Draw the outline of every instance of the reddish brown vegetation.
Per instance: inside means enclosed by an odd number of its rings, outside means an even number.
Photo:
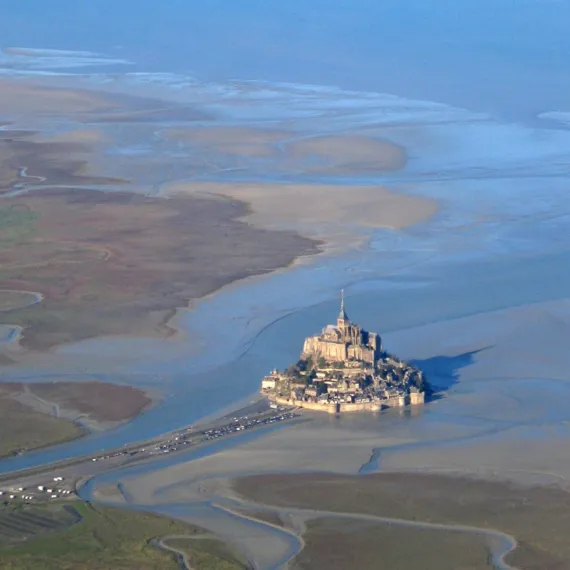
[[[43,349],[66,342],[107,334],[165,335],[167,331],[163,325],[174,310],[236,279],[269,271],[291,263],[297,255],[316,251],[314,242],[288,232],[270,232],[253,228],[237,219],[247,213],[247,205],[232,200],[182,197],[171,199],[151,198],[124,192],[108,192],[77,190],[50,190],[3,200],[2,207],[24,209],[34,213],[34,219],[26,219],[26,229],[4,244],[0,261],[4,270],[0,275],[0,289],[20,289],[42,293],[46,297],[41,304],[0,314],[0,322],[24,326],[23,345]]]

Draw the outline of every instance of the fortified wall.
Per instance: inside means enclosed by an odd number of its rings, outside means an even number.
[[[287,406],[296,406],[315,411],[326,412],[332,414],[350,412],[356,412],[369,411],[376,412],[388,408],[398,408],[410,405],[417,405],[424,404],[424,394],[418,392],[394,398],[387,398],[381,401],[363,402],[315,402],[276,396],[270,399],[280,405]]]

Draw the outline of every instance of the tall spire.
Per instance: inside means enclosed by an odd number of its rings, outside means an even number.
[[[344,295],[344,289],[341,289],[341,304],[338,319],[339,320],[349,321],[348,317],[345,310]]]

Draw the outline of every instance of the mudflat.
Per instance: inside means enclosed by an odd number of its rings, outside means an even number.
[[[270,232],[252,227],[239,219],[250,211],[244,203],[229,199],[197,197],[154,198],[121,192],[77,191],[56,189],[4,199],[0,207],[0,215],[10,222],[0,229],[1,255],[0,289],[32,291],[43,295],[43,301],[35,305],[0,313],[0,323],[23,327],[22,346],[33,349],[47,349],[61,344],[102,335],[168,336],[174,332],[166,324],[176,309],[237,279],[267,272],[291,263],[300,255],[317,253],[319,244],[290,232]]]
[[[0,195],[24,189],[28,183],[62,185],[118,185],[126,182],[121,179],[90,174],[88,164],[89,160],[90,146],[87,142],[89,137],[83,137],[83,141],[59,139],[39,142],[33,139],[33,133],[24,131],[0,131]]]
[[[387,517],[411,521],[453,525],[464,525],[506,533],[516,538],[517,546],[505,559],[510,565],[527,570],[559,570],[570,565],[570,547],[566,538],[570,527],[570,494],[557,487],[528,487],[501,482],[426,474],[396,473],[385,473],[357,476],[314,473],[252,476],[238,479],[234,482],[234,489],[249,501],[286,508],[295,507],[323,512],[350,513]],[[322,544],[317,533],[314,545]]]

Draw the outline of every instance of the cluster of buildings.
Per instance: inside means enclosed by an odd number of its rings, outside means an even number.
[[[33,490],[23,487],[11,487],[7,489],[0,490],[0,496],[3,500],[8,502],[15,501],[19,501],[30,502],[35,500],[58,499],[73,494],[73,490],[66,485],[61,483],[64,481],[64,477],[58,476],[53,478],[53,484],[38,485]]]
[[[410,364],[384,352],[380,336],[376,333],[366,331],[350,321],[345,310],[343,297],[336,325],[327,325],[320,333],[305,340],[300,360],[285,371],[274,370],[262,380],[261,390],[274,402],[283,405],[292,405],[334,413],[349,411],[376,411],[386,407],[424,404],[427,383],[422,372]]]

